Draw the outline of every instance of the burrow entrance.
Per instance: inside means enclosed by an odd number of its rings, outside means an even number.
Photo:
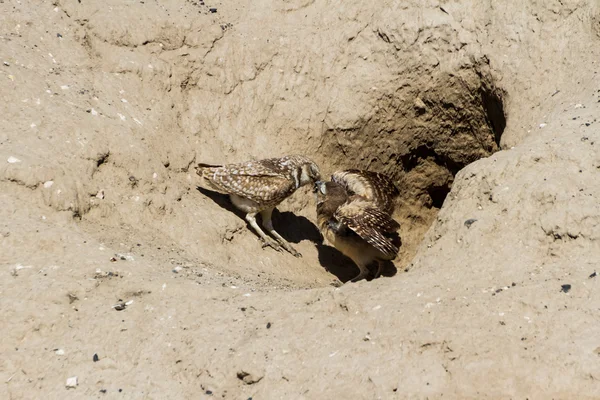
[[[363,168],[386,173],[394,179],[401,192],[395,218],[401,223],[402,249],[395,266],[403,269],[410,263],[424,235],[435,219],[451,189],[456,173],[470,163],[499,151],[501,138],[506,125],[506,116],[504,108],[504,92],[494,84],[494,80],[485,66],[475,64],[456,73],[442,73],[424,80],[424,85],[393,87],[378,100],[376,108],[368,120],[356,122],[356,130],[330,128],[325,132],[321,146],[321,162],[332,169]]]

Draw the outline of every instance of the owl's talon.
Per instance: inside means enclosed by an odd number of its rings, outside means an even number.
[[[286,249],[295,257],[298,258],[302,258],[302,254],[297,251],[292,247],[288,248],[290,249]]]
[[[339,279],[335,279],[330,283],[330,287],[331,286],[338,288],[342,286],[343,286],[343,281],[342,283]]]
[[[262,244],[262,248],[270,247],[275,250],[279,252],[282,252],[283,250],[281,246],[277,243],[275,241],[269,240],[264,240]]]

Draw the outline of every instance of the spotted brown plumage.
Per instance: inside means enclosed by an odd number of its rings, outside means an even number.
[[[285,249],[297,257],[302,256],[273,229],[271,218],[272,212],[275,207],[292,194],[300,187],[314,182],[320,178],[319,168],[314,162],[305,156],[296,155],[224,165],[197,164],[196,171],[201,178],[200,186],[206,189],[229,195],[232,202],[236,207],[246,213],[246,220],[264,242],[264,246],[269,246],[277,250]],[[262,217],[262,224],[277,242],[267,236],[257,224],[255,218],[259,212]]]
[[[377,278],[380,274],[383,266],[383,262],[395,259],[398,253],[400,244],[400,238],[397,231],[401,226],[390,216],[394,209],[394,200],[400,193],[390,178],[382,174],[369,171],[353,170],[346,170],[333,173],[331,182],[317,182],[317,214],[319,227],[325,238],[341,252],[353,260],[361,272],[352,281],[361,280],[368,273],[368,265],[376,261],[378,265]]]

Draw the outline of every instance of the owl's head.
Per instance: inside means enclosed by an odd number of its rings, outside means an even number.
[[[314,193],[316,193],[317,205],[326,202],[335,203],[336,207],[342,204],[346,201],[348,196],[346,191],[344,187],[334,182],[316,181],[313,190]]]
[[[319,168],[316,163],[309,159],[305,159],[307,160],[298,166],[296,179],[297,188],[309,184],[313,184],[320,179],[321,176]]]

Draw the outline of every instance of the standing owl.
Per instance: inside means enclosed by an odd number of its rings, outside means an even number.
[[[206,189],[224,194],[228,194],[232,202],[237,208],[246,213],[246,220],[263,241],[263,247],[269,246],[279,251],[283,248],[298,258],[302,255],[274,230],[271,217],[275,207],[301,187],[308,184],[312,184],[320,178],[319,168],[314,162],[305,156],[297,155],[291,155],[280,158],[273,158],[236,164],[218,165],[198,164],[196,171],[201,178],[200,186]],[[266,235],[256,222],[256,216],[261,213],[263,227],[274,237],[276,241]]]
[[[401,242],[397,231],[400,226],[391,216],[394,210],[394,200],[400,193],[389,177],[382,174],[363,170],[346,170],[333,173],[331,182],[323,182],[319,181],[315,183],[315,190],[317,194],[317,213],[318,225],[323,235],[335,248],[354,261],[361,272],[350,281],[355,282],[365,277],[368,272],[368,265],[374,262],[379,263],[375,278],[380,276],[385,262],[395,259],[398,253]]]

